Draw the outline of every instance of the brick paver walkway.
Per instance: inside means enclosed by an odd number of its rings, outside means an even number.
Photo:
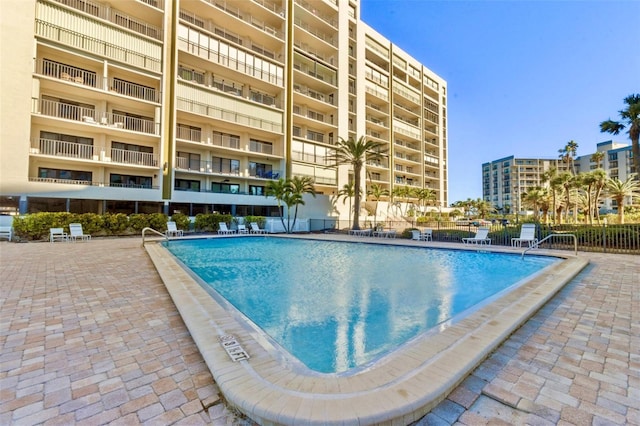
[[[212,377],[147,254],[137,239],[110,239],[73,243],[0,243],[1,310],[0,357],[0,424],[95,425],[110,423],[126,425],[139,423],[200,425],[211,423],[207,410],[221,403]]]
[[[211,375],[138,238],[96,240],[86,243],[0,243],[0,348],[0,424],[22,425],[97,424],[182,424],[186,425],[242,423],[225,409]],[[420,421],[419,425],[543,424],[586,425],[623,424],[640,425],[640,256],[579,253],[590,258],[591,264],[504,344],[432,412]]]
[[[640,256],[579,253],[590,259],[591,264],[513,335],[442,403],[417,424],[421,425],[501,425],[640,425]]]

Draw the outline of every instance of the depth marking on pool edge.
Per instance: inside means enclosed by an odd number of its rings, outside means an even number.
[[[250,357],[246,351],[242,348],[240,344],[237,340],[234,335],[224,335],[218,337],[219,342],[223,347],[231,359],[235,362],[243,360],[248,360]]]

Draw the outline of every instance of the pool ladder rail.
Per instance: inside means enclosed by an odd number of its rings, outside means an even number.
[[[525,253],[532,249],[537,248],[542,243],[547,240],[551,239],[553,237],[571,237],[573,238],[574,246],[574,252],[576,257],[577,255],[577,238],[574,234],[560,233],[554,233],[547,236],[533,245],[523,250],[522,254],[522,258],[524,258]]]
[[[142,231],[142,247],[144,247],[145,243],[145,237],[146,231],[151,231],[156,234],[164,238],[167,242],[168,244],[169,240],[169,237],[165,234],[158,231],[154,229],[149,227],[145,227]]]

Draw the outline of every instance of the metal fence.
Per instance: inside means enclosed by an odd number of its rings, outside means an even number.
[[[576,236],[579,251],[629,254],[640,254],[640,224],[596,224],[592,225],[570,224],[559,225],[537,224],[536,229],[536,236],[540,241],[551,234],[572,234]],[[462,238],[471,237],[477,232],[478,227],[472,223],[448,222],[425,222],[387,221],[375,223],[367,221],[360,224],[361,229],[380,227],[387,229],[396,229],[398,236],[411,237],[410,229],[433,229],[433,241],[448,242],[462,242]],[[488,236],[491,240],[492,245],[505,246],[511,246],[512,239],[520,236],[521,224],[504,225],[497,223],[489,226],[490,231]],[[346,220],[328,219],[312,219],[310,223],[310,232],[330,232],[347,233],[351,226],[351,222]],[[573,238],[560,239],[556,237],[544,242],[541,247],[545,248],[565,250],[574,250]]]

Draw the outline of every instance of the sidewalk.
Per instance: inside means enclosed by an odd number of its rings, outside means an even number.
[[[0,354],[0,424],[34,425],[101,424],[149,424],[216,425],[245,423],[226,410],[213,379],[138,238],[100,239],[82,243],[0,243],[1,309]],[[579,253],[592,263],[507,341],[432,412],[416,424],[424,425],[451,424],[472,425],[487,424],[640,424],[640,256]]]

